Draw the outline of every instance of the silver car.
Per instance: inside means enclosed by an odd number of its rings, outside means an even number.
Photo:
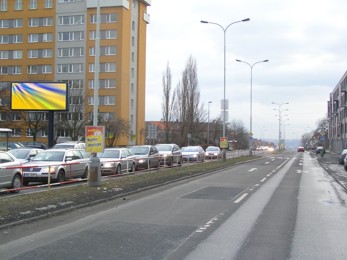
[[[104,175],[109,175],[120,174],[124,171],[126,170],[131,172],[135,172],[136,167],[136,163],[134,157],[134,155],[129,148],[107,148],[101,153],[97,153],[97,157],[100,158],[101,174]]]
[[[17,160],[14,156],[6,152],[0,151],[0,188],[4,188],[15,189],[10,192],[19,192],[19,190],[15,190],[22,187],[21,167],[21,162]]]
[[[49,149],[41,152],[34,157],[30,162],[23,164],[23,182],[25,186],[30,182],[48,182],[49,171],[50,172],[50,176],[53,181],[60,182],[67,180],[65,179],[80,178],[87,178],[88,174],[88,170],[90,159],[90,155],[83,150],[75,149]]]
[[[39,152],[44,151],[43,149],[26,147],[22,147],[24,148],[17,148],[9,150],[8,153],[12,154],[13,156],[17,158],[17,160],[21,161],[22,163],[30,161],[30,160],[36,156]]]
[[[181,164],[183,160],[182,157],[182,153],[181,149],[178,145],[174,144],[158,144],[154,146],[157,148],[160,158],[160,162],[162,165],[165,164],[172,167],[173,163]]]
[[[203,162],[205,159],[205,153],[204,149],[200,146],[186,146],[188,147],[183,147],[182,150],[183,161],[189,162],[193,161],[198,162]]]
[[[216,146],[209,146],[206,148],[205,157],[207,159],[218,159],[222,158],[222,152],[220,148]]]

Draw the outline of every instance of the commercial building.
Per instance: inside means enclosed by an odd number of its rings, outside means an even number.
[[[94,91],[95,54],[96,36],[97,7],[100,7],[100,31],[98,109],[99,122],[106,122],[116,118],[120,118],[128,122],[130,127],[128,136],[122,136],[118,141],[117,145],[130,145],[141,143],[141,134],[145,129],[145,94],[146,52],[146,29],[149,19],[146,8],[151,4],[149,0],[0,0],[0,127],[10,127],[13,131],[12,139],[25,140],[32,140],[31,130],[27,128],[23,118],[23,114],[18,111],[10,111],[10,92],[11,82],[18,81],[39,81],[58,82],[63,81],[69,83],[69,111],[56,113],[55,122],[55,128],[56,137],[70,135],[71,129],[67,129],[61,122],[65,120],[82,122],[87,124],[93,121]],[[38,141],[47,141],[47,130],[43,129],[37,136]],[[83,135],[83,127],[78,134]]]

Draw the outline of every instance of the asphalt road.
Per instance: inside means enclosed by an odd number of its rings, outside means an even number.
[[[2,231],[0,242],[0,259],[185,259],[347,259],[347,245],[346,241],[347,223],[346,192],[323,169],[313,157],[306,153],[285,153],[250,162],[212,173],[207,176],[188,180],[133,195],[123,200],[117,200],[66,214]]]

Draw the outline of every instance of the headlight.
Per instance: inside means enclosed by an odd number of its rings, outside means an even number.
[[[52,166],[50,167],[46,167],[42,168],[41,172],[47,172],[48,174],[49,170],[51,174],[54,174],[56,171],[56,167]]]
[[[168,154],[163,154],[163,157],[168,157]]]
[[[108,163],[104,163],[103,166],[103,167],[107,168],[111,168],[114,167],[114,163],[106,162]]]
[[[141,164],[146,162],[146,160],[145,159],[141,159],[137,162]]]
[[[197,157],[196,153],[195,155],[194,153],[193,157]]]

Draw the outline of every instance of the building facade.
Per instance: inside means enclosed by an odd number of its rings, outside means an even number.
[[[141,143],[141,134],[145,128],[145,97],[146,29],[149,19],[146,8],[151,4],[149,0],[0,0],[0,89],[1,93],[0,106],[0,127],[11,127],[14,132],[13,137],[19,140],[32,140],[30,131],[26,130],[22,113],[10,111],[10,92],[11,82],[18,81],[36,81],[59,82],[63,81],[69,83],[68,111],[56,113],[55,118],[55,128],[56,137],[70,135],[70,130],[63,127],[62,120],[85,122],[87,124],[93,121],[93,112],[94,104],[98,105],[98,117],[100,124],[116,118],[121,118],[129,123],[130,128],[128,136],[122,136],[117,145],[130,145]],[[95,68],[97,9],[98,5],[100,9],[100,17],[99,30],[100,34],[99,65],[99,85],[94,80]],[[47,131],[43,130],[36,136],[39,141],[47,141]],[[94,88],[98,85],[98,100],[94,101]],[[82,128],[80,135],[84,135]]]
[[[340,80],[334,89],[330,94],[328,105],[328,117],[329,123],[328,136],[330,147],[329,147],[332,152],[340,152],[344,149],[347,149],[347,71]]]

